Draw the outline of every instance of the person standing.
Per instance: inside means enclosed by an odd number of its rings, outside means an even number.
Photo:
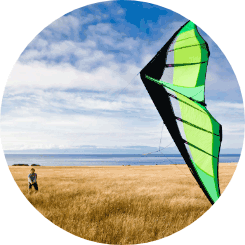
[[[36,175],[35,170],[33,167],[30,171],[30,174],[28,176],[28,192],[29,194],[32,188],[33,185],[35,189],[35,193],[37,193],[38,189],[37,180],[37,173]]]

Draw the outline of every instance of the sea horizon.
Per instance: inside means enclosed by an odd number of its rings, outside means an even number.
[[[58,153],[50,154],[14,154],[5,154],[5,158],[9,166],[16,164],[28,164],[29,166],[33,164],[37,164],[43,166],[117,166],[128,165],[132,166],[147,165],[160,165],[181,164],[185,164],[184,160],[180,154],[122,154],[110,154],[106,153],[94,154],[73,154],[69,153],[57,154]],[[239,162],[240,154],[220,154],[219,163]]]

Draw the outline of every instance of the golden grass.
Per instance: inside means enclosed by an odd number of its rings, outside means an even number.
[[[20,189],[26,197],[34,206],[39,211],[48,219],[56,225],[69,232],[77,236],[93,241],[110,244],[134,244],[150,242],[170,235],[186,227],[197,219],[209,209],[211,205],[195,181],[186,165],[168,165],[164,166],[150,166],[84,167],[35,167],[38,176],[39,192],[35,194],[28,195],[27,182],[27,176],[31,167],[10,167],[11,172]],[[220,163],[219,174],[221,192],[223,192],[230,180],[236,168],[236,163],[224,164]]]

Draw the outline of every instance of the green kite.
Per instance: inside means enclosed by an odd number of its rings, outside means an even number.
[[[218,169],[219,155],[222,138],[222,127],[209,112],[206,108],[205,99],[205,81],[208,62],[210,54],[208,45],[198,32],[196,25],[193,22],[189,21],[179,29],[144,68],[140,72],[141,78],[162,119],[180,152],[185,161],[199,185],[211,203],[215,203],[220,196],[218,176]],[[168,82],[163,80],[167,78]]]

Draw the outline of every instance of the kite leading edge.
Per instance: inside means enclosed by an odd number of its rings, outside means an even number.
[[[153,102],[182,156],[199,185],[211,203],[215,203],[220,196],[218,176],[218,167],[220,147],[222,139],[222,127],[209,112],[206,108],[205,99],[205,80],[209,56],[210,54],[208,45],[198,32],[196,25],[193,22],[189,21],[182,26],[158,52],[153,58],[140,72],[141,78]]]

